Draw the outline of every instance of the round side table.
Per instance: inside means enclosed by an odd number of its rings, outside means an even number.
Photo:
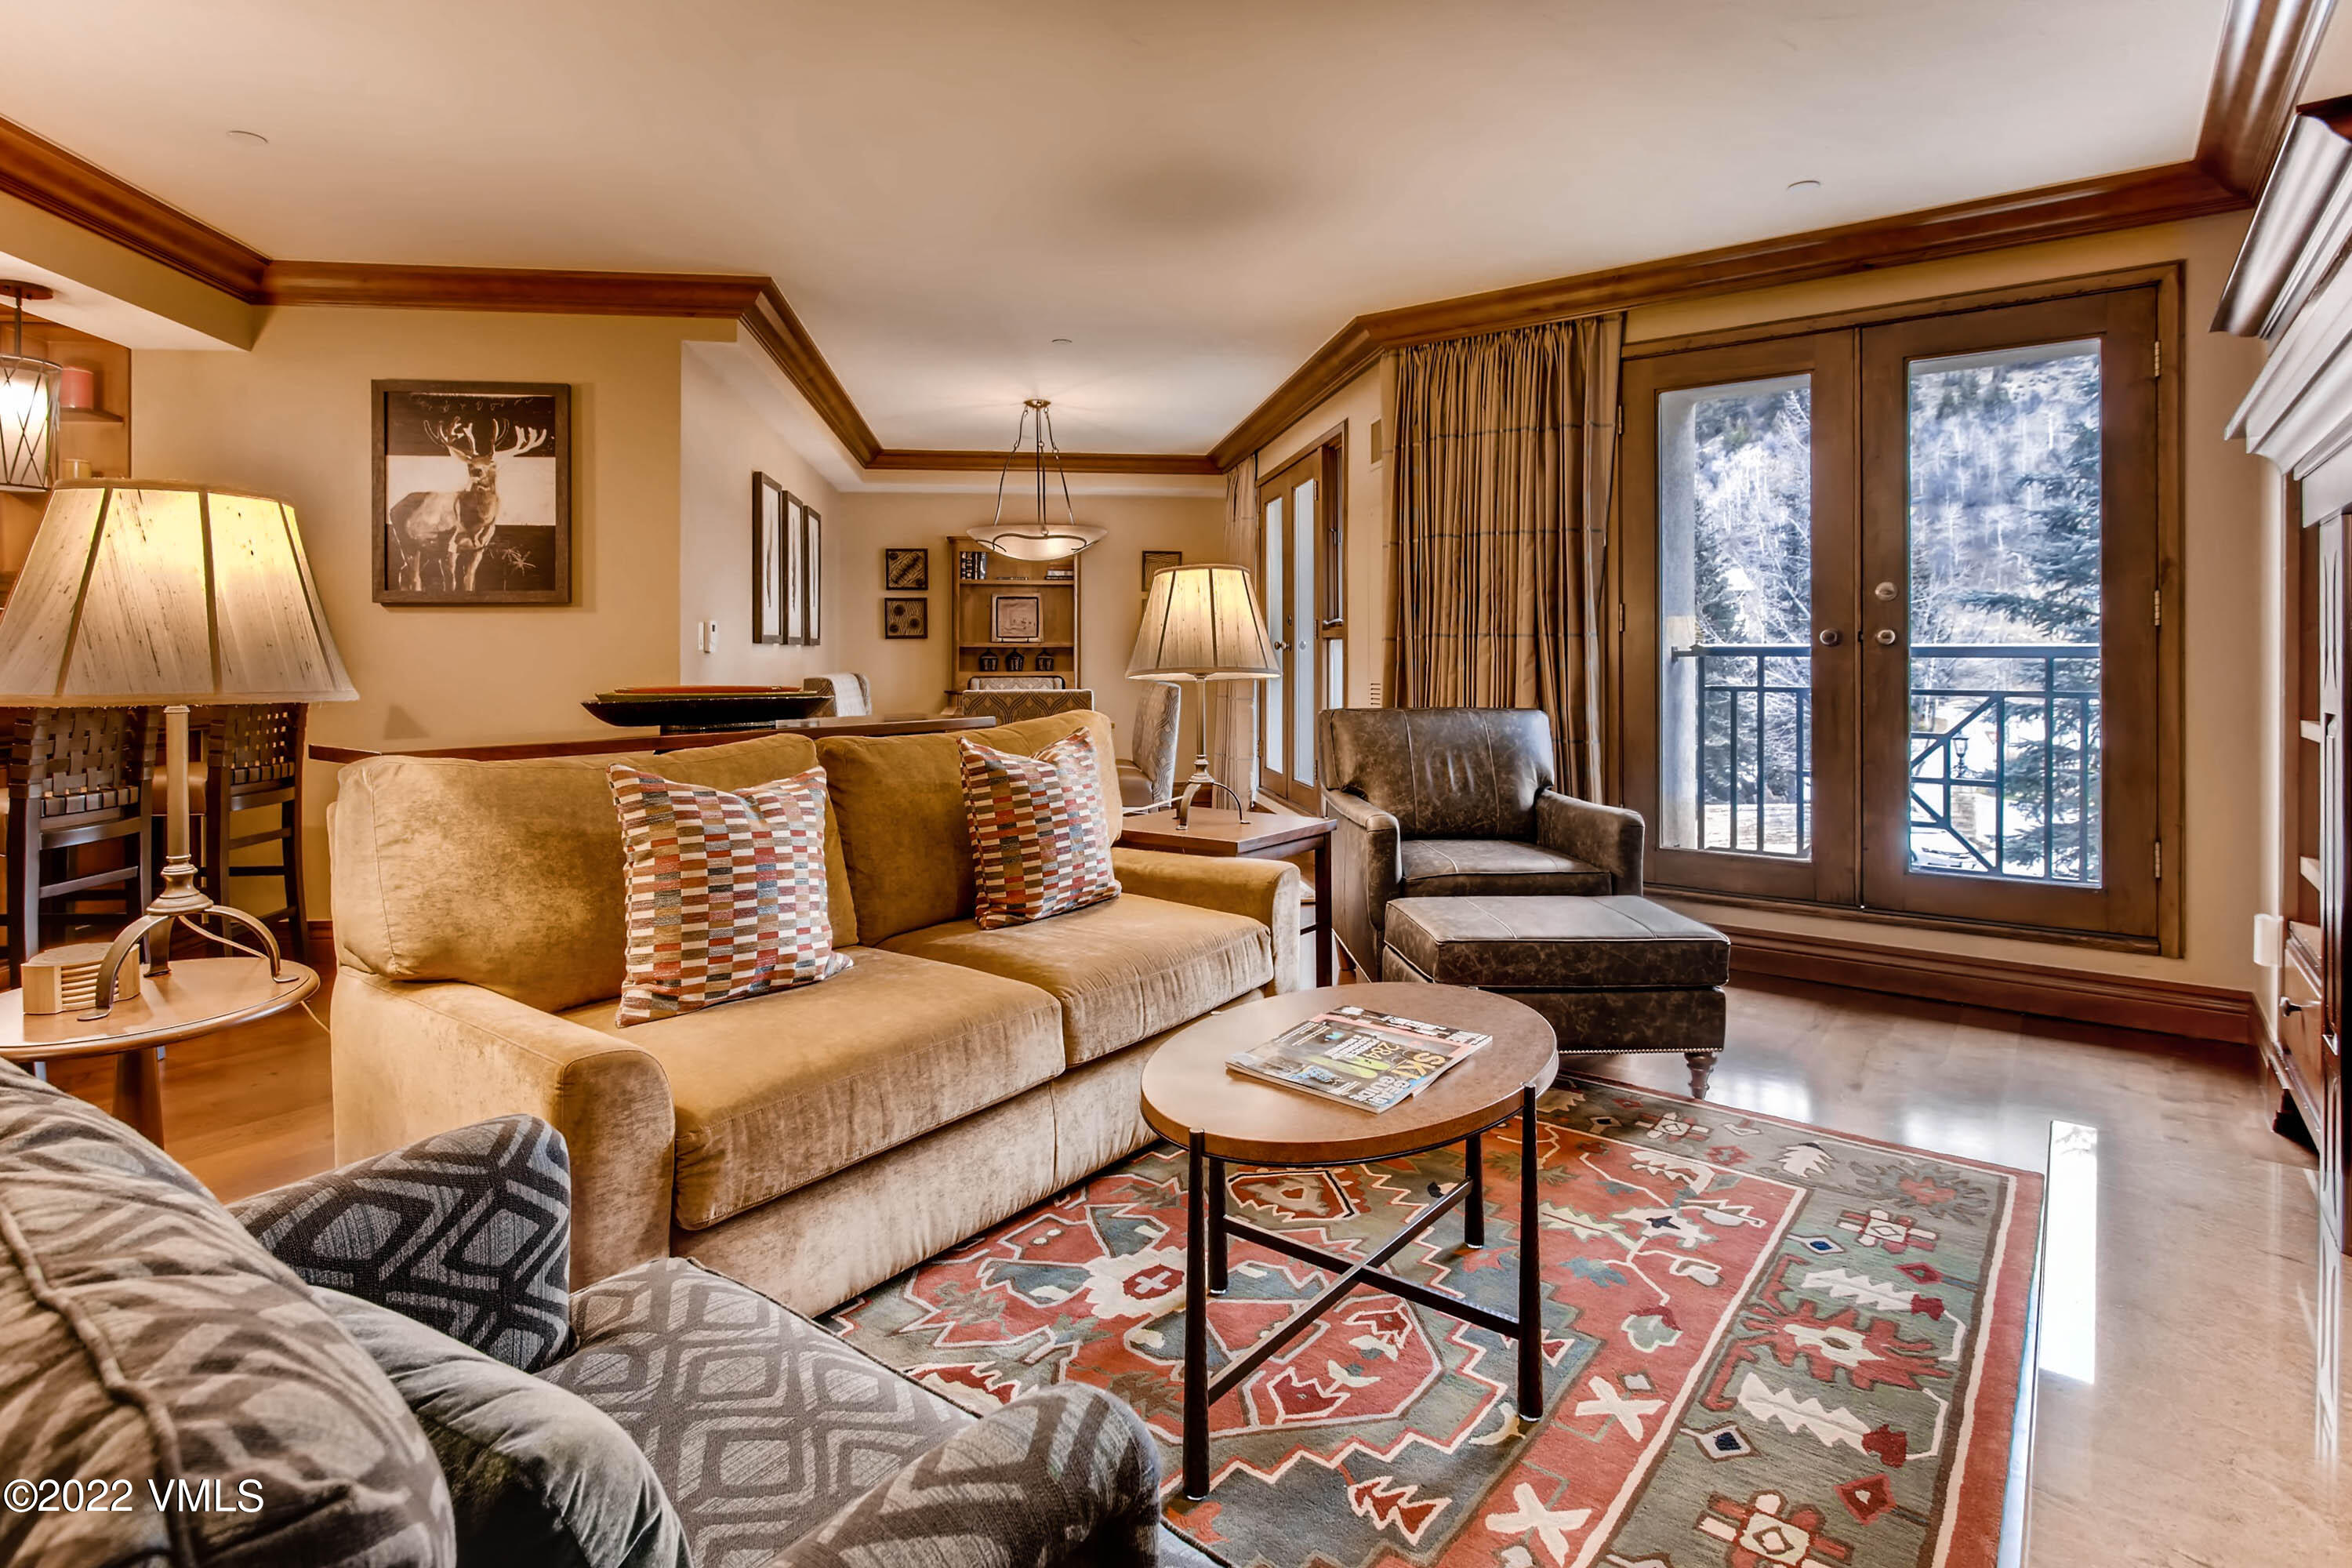
[[[22,989],[0,993],[0,1058],[40,1069],[52,1061],[106,1056],[118,1057],[115,1115],[160,1147],[163,1142],[160,1047],[274,1016],[316,993],[320,976],[307,965],[288,959],[280,964],[280,979],[273,980],[265,959],[236,956],[175,960],[163,974],[142,975],[139,996],[117,1002],[104,1018],[85,1022],[86,1007],[54,1015],[26,1016]]]
[[[1532,1420],[1544,1407],[1536,1100],[1559,1070],[1552,1026],[1534,1010],[1506,996],[1440,984],[1383,983],[1307,990],[1235,1006],[1195,1023],[1164,1041],[1145,1068],[1140,1089],[1142,1114],[1155,1131],[1188,1151],[1188,1217],[1183,1432],[1184,1492],[1196,1500],[1209,1490],[1208,1408],[1360,1285],[1368,1284],[1503,1335],[1517,1344],[1517,1409]],[[1456,1142],[1465,1144],[1465,1178],[1367,1258],[1345,1257],[1226,1215],[1226,1162],[1286,1168],[1343,1166],[1419,1152]],[[1324,1011],[1349,1005],[1492,1036],[1492,1041],[1408,1100],[1378,1114],[1234,1073],[1225,1059]],[[1517,1316],[1507,1316],[1381,1267],[1444,1215],[1462,1205],[1466,1245],[1485,1246],[1482,1137],[1517,1116],[1522,1119],[1519,1293]],[[1234,1236],[1333,1273],[1333,1283],[1298,1315],[1237,1357],[1213,1381],[1207,1373],[1207,1299],[1226,1288],[1228,1240]]]

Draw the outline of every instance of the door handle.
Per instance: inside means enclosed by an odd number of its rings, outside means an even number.
[[[1836,628],[1826,628],[1820,633],[1818,639],[1822,646],[1832,647],[1839,646],[1842,640],[1842,632]]]
[[[1899,641],[1899,634],[1892,628],[1883,628],[1875,633],[1875,641],[1882,646],[1892,647]]]
[[[2278,1005],[2280,1013],[2286,1016],[2292,1016],[2305,1010],[2306,1005],[2299,1003],[2288,997],[2283,996],[2279,1000]]]

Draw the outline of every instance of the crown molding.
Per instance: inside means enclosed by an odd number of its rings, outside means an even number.
[[[1225,468],[1266,444],[1376,362],[1383,351],[1697,296],[1736,292],[2242,209],[2250,201],[2195,163],[2185,163],[2061,184],[1624,267],[1585,273],[1357,317],[1213,447],[1212,459]]]
[[[2195,158],[2197,163],[2222,184],[2250,196],[2260,193],[2285,139],[2291,114],[2330,19],[2335,0],[2229,0]]]
[[[250,304],[258,303],[268,258],[253,248],[21,126],[0,118],[0,191]]]
[[[1166,476],[1221,475],[1223,470],[1209,455],[1092,453],[1065,452],[1057,455],[1058,465],[1066,472]],[[1026,452],[969,450],[885,448],[864,465],[873,470],[910,471],[996,471],[1028,456]]]
[[[715,274],[604,272],[565,269],[506,268],[290,260],[272,260],[265,268],[261,302],[275,306],[328,306],[733,319],[745,313],[769,282],[762,277]]]

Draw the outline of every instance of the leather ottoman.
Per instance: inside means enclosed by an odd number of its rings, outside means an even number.
[[[1387,905],[1381,978],[1465,985],[1505,994],[1538,1010],[1554,1026],[1562,1053],[1683,1052],[1689,1065],[1692,1093],[1702,1096],[1725,1038],[1724,985],[1728,978],[1729,942],[1722,933],[1638,896],[1406,897]]]

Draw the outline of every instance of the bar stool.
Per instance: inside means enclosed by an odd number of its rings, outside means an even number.
[[[303,876],[301,787],[307,725],[307,704],[223,705],[201,710],[203,777],[194,787],[199,797],[199,887],[216,903],[231,902],[229,888],[237,878],[276,878],[282,882],[285,902],[261,918],[287,922],[283,951],[299,958],[307,952]],[[242,812],[274,809],[275,820],[268,828],[239,834],[234,831],[234,818]],[[279,845],[274,861],[237,863],[236,852],[267,844]]]
[[[0,709],[0,732],[5,735],[7,776],[7,956],[13,979],[27,958],[42,951],[44,900],[119,902],[121,920],[135,918],[151,900],[152,871],[148,824],[152,804],[146,782],[161,736],[158,717],[151,709]],[[70,852],[79,846],[124,840],[125,864],[77,875]]]

